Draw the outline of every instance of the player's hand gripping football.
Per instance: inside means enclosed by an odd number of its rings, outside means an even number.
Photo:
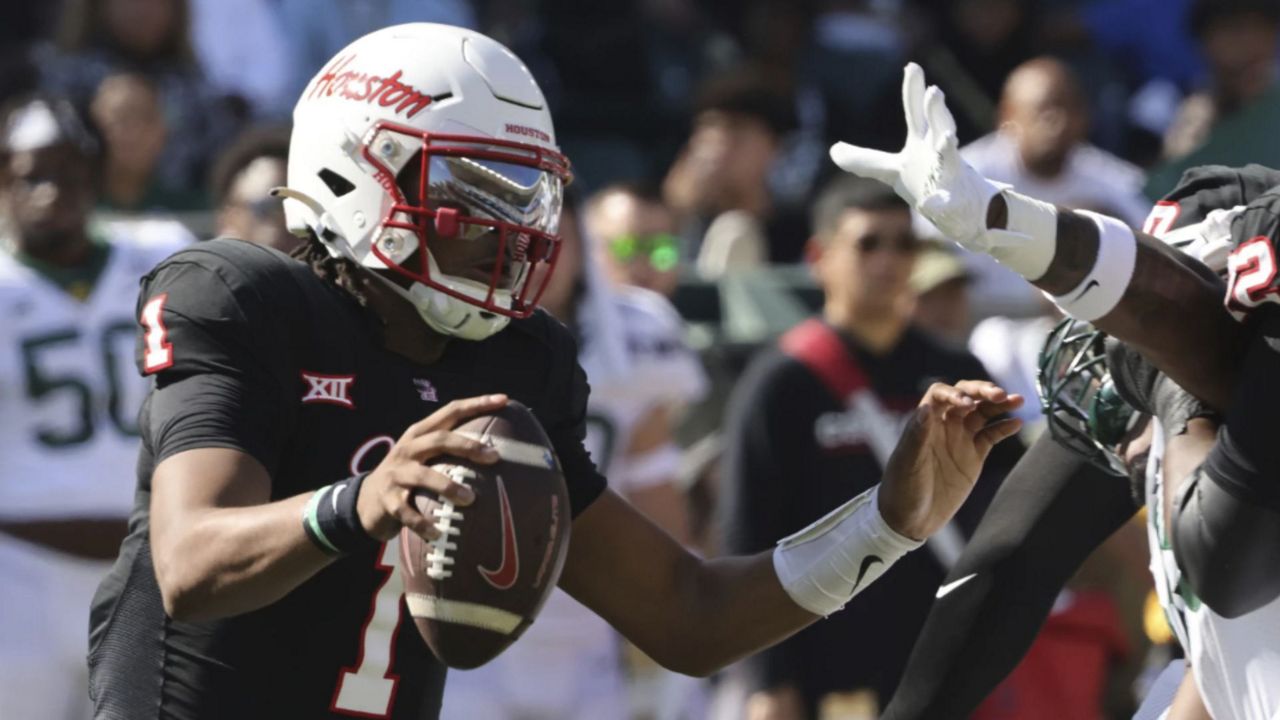
[[[498,452],[489,445],[453,432],[453,428],[472,417],[496,411],[507,403],[506,395],[489,395],[452,401],[424,419],[410,426],[392,447],[385,458],[365,480],[360,490],[357,507],[362,525],[372,538],[384,541],[394,537],[402,527],[408,527],[426,540],[436,540],[440,533],[433,525],[434,520],[419,512],[413,501],[414,491],[424,490],[462,506],[470,505],[475,498],[472,490],[428,466],[433,460],[446,455],[482,464],[493,464],[499,460]]]
[[[990,382],[962,381],[953,386],[937,383],[931,386],[910,419],[885,471],[879,493],[880,512],[889,526],[902,535],[919,540],[927,539],[951,519],[968,496],[992,447],[1020,430],[1021,422],[1013,418],[995,419],[1021,406],[1023,396],[1008,393]]]
[[[987,231],[987,212],[991,199],[1002,188],[978,173],[959,156],[955,121],[945,103],[944,93],[934,85],[926,89],[923,71],[916,63],[909,63],[904,70],[903,99],[907,128],[906,144],[899,153],[888,153],[839,142],[830,148],[831,159],[845,171],[886,183],[949,238],[972,250],[985,252],[1003,239],[1003,233]]]

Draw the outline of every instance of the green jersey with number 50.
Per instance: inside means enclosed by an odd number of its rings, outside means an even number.
[[[181,226],[167,221],[141,224],[121,224],[104,229],[108,249],[106,263],[89,293],[82,301],[9,253],[0,252],[0,414],[0,521],[80,517],[126,517],[131,509],[138,442],[137,413],[148,384],[132,366],[136,328],[133,312],[139,278],[158,262],[187,243],[191,235]]]

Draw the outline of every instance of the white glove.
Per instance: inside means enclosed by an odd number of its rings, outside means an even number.
[[[925,87],[924,73],[918,64],[909,63],[904,71],[903,100],[908,131],[905,145],[900,153],[892,154],[838,142],[829,149],[832,160],[845,171],[886,183],[949,238],[972,250],[986,252],[1007,240],[989,232],[986,223],[989,202],[1003,187],[988,180],[973,169],[959,155],[955,121],[945,104],[944,93],[935,86]]]

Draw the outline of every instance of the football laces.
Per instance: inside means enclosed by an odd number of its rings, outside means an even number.
[[[439,537],[430,542],[432,549],[426,558],[428,564],[427,576],[435,580],[441,580],[452,576],[451,566],[456,562],[450,553],[459,547],[451,540],[462,532],[458,526],[464,519],[463,513],[457,509],[453,502],[442,499],[432,512],[435,521],[432,526],[440,533]],[[471,469],[459,466],[451,466],[446,473],[453,481],[467,486],[477,476]]]

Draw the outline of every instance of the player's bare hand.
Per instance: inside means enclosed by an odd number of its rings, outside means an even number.
[[[983,381],[962,381],[953,386],[937,383],[931,386],[910,419],[888,464],[879,494],[880,511],[886,522],[900,534],[916,539],[926,539],[948,522],[967,498],[991,449],[997,443],[1015,434],[1022,424],[1015,418],[997,418],[1023,405],[1023,396],[1008,393],[992,383]]]
[[[425,539],[434,540],[439,536],[429,515],[419,511],[413,500],[414,492],[421,491],[460,506],[469,505],[474,499],[473,490],[427,465],[445,456],[483,464],[493,464],[499,460],[498,452],[491,446],[453,431],[456,426],[468,419],[498,410],[507,403],[506,395],[489,395],[453,401],[408,428],[377,467],[364,481],[357,504],[362,525],[371,537],[385,541],[396,535],[402,527],[408,527]]]

